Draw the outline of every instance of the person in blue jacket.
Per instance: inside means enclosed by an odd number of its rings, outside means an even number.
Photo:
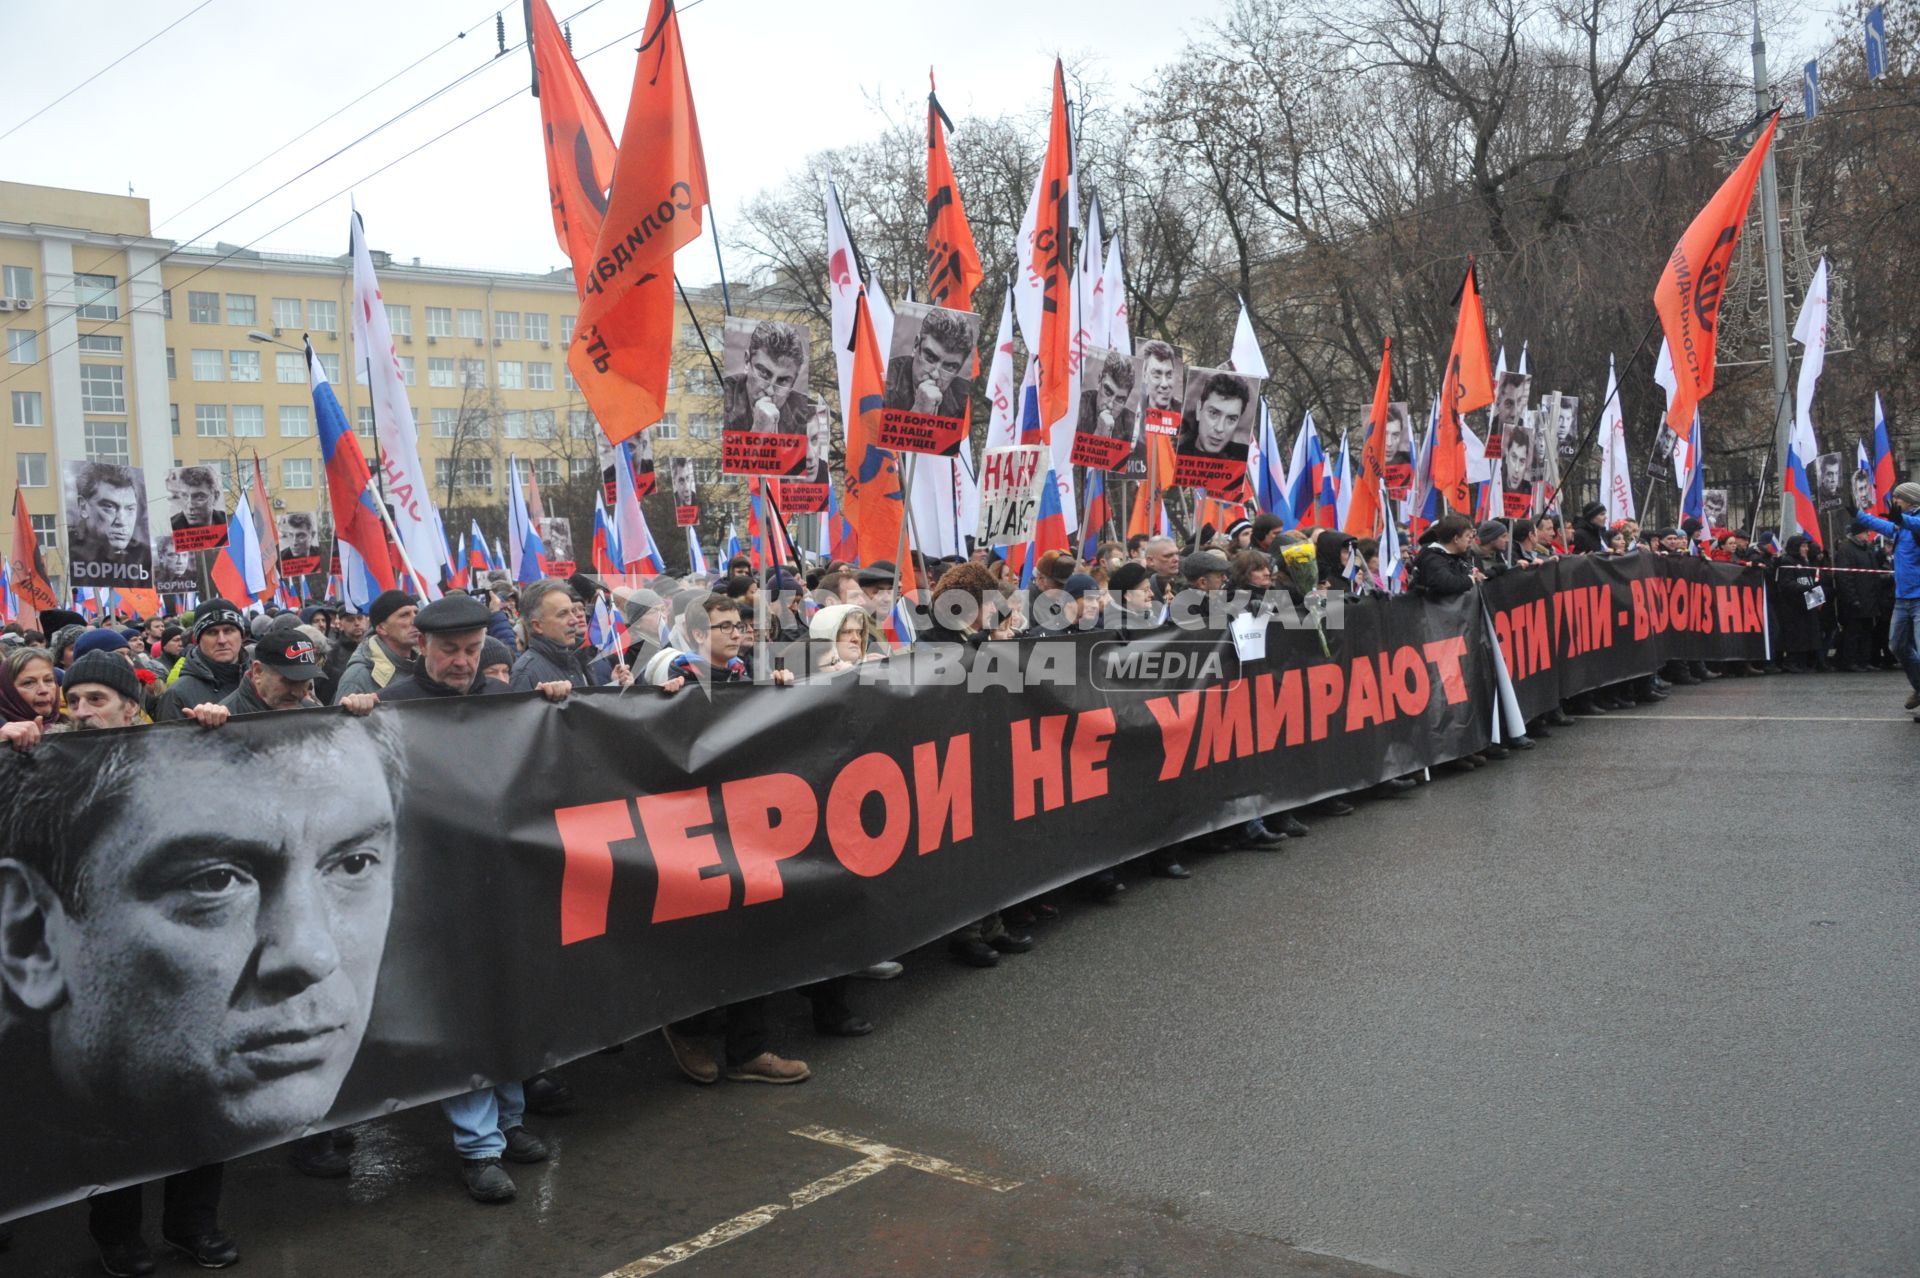
[[[1920,483],[1910,481],[1897,485],[1889,496],[1889,520],[1855,510],[1853,527],[1869,528],[1889,538],[1894,572],[1895,596],[1889,636],[1889,648],[1899,660],[1912,690],[1905,702],[1906,710],[1920,710],[1920,623],[1920,512]]]

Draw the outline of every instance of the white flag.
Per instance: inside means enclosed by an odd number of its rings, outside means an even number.
[[[1270,376],[1269,370],[1256,338],[1244,300],[1240,298],[1239,311],[1230,356],[1231,367],[1236,372],[1256,376],[1264,380]]]
[[[823,184],[827,230],[828,280],[831,308],[830,329],[838,379],[842,429],[850,418],[850,402],[853,355],[850,349],[861,283],[857,259],[847,230],[835,187],[830,180]],[[883,342],[879,354],[885,360],[888,350]]]
[[[439,577],[446,560],[446,549],[418,451],[412,411],[358,210],[352,212],[350,238],[354,269],[353,340],[358,375],[366,376],[375,416],[382,493],[419,590],[428,600],[440,598]]]
[[[1822,373],[1827,343],[1829,297],[1827,263],[1822,257],[1809,288],[1793,332],[1793,337],[1803,345],[1803,351],[1796,389],[1796,406],[1792,445],[1803,465],[1820,454],[1810,411],[1817,381]]]
[[[1610,355],[1606,398],[1603,405],[1600,433],[1603,443],[1601,461],[1601,500],[1605,503],[1607,523],[1611,526],[1620,520],[1636,518],[1632,486],[1632,473],[1628,456],[1625,423],[1620,404],[1614,364]]]
[[[984,448],[988,450],[1013,446],[1018,443],[1018,416],[1020,409],[1021,386],[1014,378],[1013,295],[1010,287],[1003,304],[1003,312],[989,369],[987,388],[989,423]],[[1029,360],[1029,373],[1033,367]]]
[[[1109,243],[1103,278],[1104,297],[1108,308],[1108,338],[1106,344],[1112,349],[1131,354],[1132,350],[1129,315],[1125,293],[1120,238],[1116,234]]]

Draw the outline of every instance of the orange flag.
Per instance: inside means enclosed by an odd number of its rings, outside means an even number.
[[[576,285],[583,295],[608,202],[607,191],[614,171],[617,152],[612,135],[545,0],[532,0],[532,42],[540,92],[539,98],[556,240],[574,267]]]
[[[942,126],[952,126],[931,90],[928,99],[928,146],[926,203],[929,301],[936,306],[963,311],[972,311],[974,292],[985,275],[954,176]]]
[[[709,187],[673,0],[651,0],[645,39],[640,51],[607,209],[582,286],[582,305],[567,363],[611,442],[622,441],[658,421],[663,410],[673,334],[673,252],[699,235]]]
[[[10,560],[11,583],[22,612],[15,620],[27,627],[37,626],[38,612],[58,607],[22,494],[17,489],[14,498],[14,537]]]
[[[1040,310],[1038,347],[1034,354],[1039,361],[1039,397],[1043,432],[1067,417],[1070,409],[1073,325],[1072,316],[1072,277],[1075,263],[1071,247],[1072,225],[1075,219],[1073,163],[1062,67],[1056,59],[1050,131],[1045,161],[1022,230],[1026,292],[1037,295]]]
[[[1369,416],[1369,432],[1362,450],[1360,472],[1350,497],[1348,518],[1343,531],[1358,537],[1376,536],[1381,491],[1384,483],[1386,424],[1390,396],[1391,338],[1387,337]]]
[[[1654,301],[1671,354],[1675,384],[1668,406],[1667,423],[1682,440],[1690,437],[1695,408],[1714,388],[1718,313],[1723,298],[1727,274],[1779,116],[1777,109],[1748,154],[1690,225],[1676,245],[1656,287]]]
[[[847,423],[845,514],[854,531],[858,562],[869,565],[891,559],[898,553],[905,505],[897,454],[878,445],[881,412],[885,391],[885,363],[863,289],[857,299],[853,337],[852,414]]]
[[[1466,472],[1463,415],[1493,402],[1492,371],[1482,307],[1470,258],[1460,295],[1457,323],[1440,396],[1441,413],[1432,465],[1433,483],[1451,511],[1472,514],[1472,503]]]

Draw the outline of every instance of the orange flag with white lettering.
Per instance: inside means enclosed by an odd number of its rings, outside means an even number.
[[[1715,378],[1718,312],[1724,295],[1727,273],[1780,115],[1777,109],[1741,165],[1730,175],[1678,241],[1656,286],[1653,298],[1672,357],[1674,385],[1668,404],[1667,424],[1682,439],[1690,438],[1696,405],[1712,391]]]
[[[1481,301],[1477,289],[1473,264],[1470,258],[1460,294],[1456,328],[1441,390],[1441,412],[1432,465],[1433,483],[1450,510],[1471,515],[1472,504],[1467,475],[1463,415],[1493,402],[1492,368]]]
[[[1384,484],[1386,425],[1390,397],[1391,337],[1387,337],[1368,420],[1369,432],[1362,449],[1360,472],[1350,497],[1348,518],[1343,531],[1358,537],[1376,536],[1381,492]]]
[[[608,202],[608,193],[618,153],[609,128],[545,0],[532,0],[531,40],[538,78],[543,140],[549,178],[551,208],[557,241],[574,267],[576,286],[583,294]]]
[[[1056,60],[1049,139],[1045,160],[1022,225],[1018,248],[1026,257],[1016,278],[1023,332],[1031,344],[1039,334],[1033,354],[1039,361],[1039,407],[1043,433],[1070,415],[1073,353],[1072,281],[1075,265],[1071,242],[1072,227],[1077,220],[1075,179],[1062,65]]]
[[[699,236],[709,185],[673,0],[651,0],[606,211],[582,288],[582,304],[567,363],[611,442],[624,440],[658,421],[663,410],[673,335],[673,252]]]
[[[20,615],[14,619],[26,627],[36,626],[40,610],[56,608],[58,604],[53,592],[30,516],[20,492],[16,490],[14,498],[14,516],[15,524],[13,544],[9,557],[11,584],[20,606]]]
[[[928,297],[932,305],[963,311],[972,311],[974,291],[985,276],[974,239],[958,190],[944,133],[952,126],[931,90],[928,97],[928,152],[926,182]]]

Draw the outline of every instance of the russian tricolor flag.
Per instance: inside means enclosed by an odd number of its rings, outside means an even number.
[[[1815,497],[1806,469],[1806,463],[1818,456],[1818,445],[1813,436],[1810,424],[1805,417],[1798,417],[1788,443],[1785,474],[1785,498],[1791,505],[1799,531],[1811,538],[1816,544],[1824,547]]]
[[[1326,472],[1326,456],[1310,412],[1307,412],[1297,436],[1289,469],[1290,481],[1287,499],[1291,520],[1289,528],[1333,527],[1335,516],[1334,496],[1330,479]]]
[[[213,584],[222,595],[244,609],[266,591],[265,577],[260,564],[259,547],[248,496],[243,490],[229,521],[227,545],[215,554],[212,565]]]
[[[708,564],[698,538],[696,526],[688,526],[687,531],[690,567],[689,575],[707,575],[709,571]]]
[[[1080,558],[1090,562],[1096,550],[1100,532],[1111,521],[1111,511],[1106,492],[1104,470],[1089,469],[1087,485],[1087,517],[1085,521]]]
[[[1874,419],[1872,473],[1876,502],[1873,513],[1885,517],[1888,513],[1888,499],[1897,482],[1891,452],[1889,428],[1879,394],[1875,393],[1874,401]]]
[[[509,457],[510,481],[508,519],[508,543],[511,553],[511,570],[514,581],[522,584],[540,580],[545,574],[544,544],[530,518],[521,483],[516,459]]]
[[[826,516],[823,522],[822,547],[823,552],[829,560],[853,561],[857,547],[854,528],[849,520],[842,514],[836,490],[830,483]]]
[[[725,545],[725,559],[730,566],[732,560],[743,553],[743,545],[739,537],[736,524],[730,521],[728,526],[727,539]]]

